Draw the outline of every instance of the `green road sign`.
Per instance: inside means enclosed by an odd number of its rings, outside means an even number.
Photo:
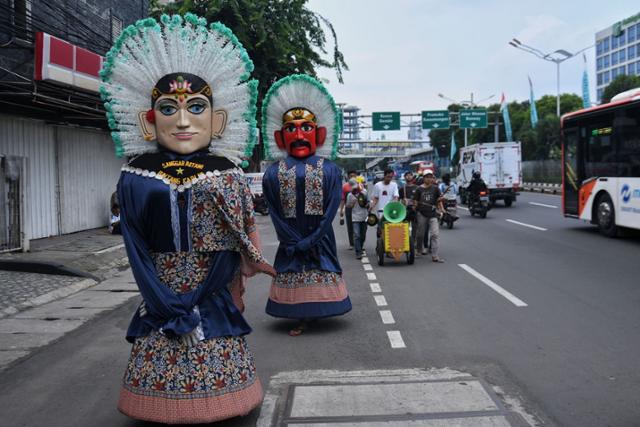
[[[400,130],[400,112],[372,112],[372,131],[383,131]]]
[[[460,128],[463,129],[468,128],[472,129],[477,128],[487,128],[487,109],[465,109],[459,111],[460,117]]]
[[[422,129],[448,129],[450,126],[449,110],[438,110],[436,111],[422,111]]]

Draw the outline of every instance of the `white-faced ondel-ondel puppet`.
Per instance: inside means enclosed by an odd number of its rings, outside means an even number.
[[[278,238],[279,244],[274,264],[277,274],[272,284],[266,310],[272,316],[299,320],[299,325],[290,331],[290,335],[299,335],[305,329],[308,321],[331,316],[341,315],[351,310],[351,304],[342,275],[342,270],[337,256],[336,245],[332,224],[341,200],[341,173],[338,167],[328,159],[336,156],[341,125],[341,116],[331,96],[320,82],[306,75],[291,75],[276,82],[270,89],[264,99],[262,113],[266,158],[277,160],[266,171],[263,178],[263,190]]]
[[[150,17],[126,28],[107,56],[102,72],[103,84],[101,91],[118,154],[131,157],[123,169],[118,185],[122,231],[131,267],[143,299],[128,328],[127,339],[133,346],[120,395],[118,410],[133,418],[163,423],[205,423],[245,414],[261,404],[263,393],[245,337],[252,330],[241,314],[244,278],[259,271],[276,274],[261,255],[254,220],[251,194],[242,171],[236,165],[251,154],[255,140],[255,120],[256,82],[248,79],[253,66],[245,50],[228,28],[217,22],[208,27],[204,19],[188,14],[184,16],[163,16],[159,23]]]

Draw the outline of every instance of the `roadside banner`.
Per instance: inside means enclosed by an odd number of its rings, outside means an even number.
[[[506,141],[513,141],[512,136],[512,131],[508,109],[508,105],[505,97],[503,92],[502,94],[501,101],[501,105],[500,109],[502,112],[505,125]]]
[[[537,110],[535,100],[531,78],[528,76],[529,83],[530,87],[530,111],[531,127],[534,128],[536,127],[538,120]]]

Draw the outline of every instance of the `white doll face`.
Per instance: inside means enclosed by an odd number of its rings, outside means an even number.
[[[208,147],[212,137],[212,119],[213,115],[211,103],[205,96],[201,95],[190,96],[186,98],[178,99],[171,95],[163,95],[156,100],[154,107],[156,138],[158,143],[171,151],[181,154],[189,154]]]

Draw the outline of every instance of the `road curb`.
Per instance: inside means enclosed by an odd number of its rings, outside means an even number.
[[[8,307],[0,311],[0,319],[16,314],[27,309],[37,307],[56,300],[61,299],[86,289],[96,285],[99,281],[91,279],[84,279],[65,287],[57,289],[29,300],[19,305]]]
[[[560,184],[538,183],[534,183],[526,182],[522,184],[521,189],[522,191],[537,192],[551,194],[560,194],[562,191],[562,185]]]
[[[10,260],[0,260],[0,270],[32,273],[43,274],[47,274],[67,276],[83,277],[95,280],[99,280],[98,278],[90,273],[86,272],[58,263],[43,261],[32,261]]]

